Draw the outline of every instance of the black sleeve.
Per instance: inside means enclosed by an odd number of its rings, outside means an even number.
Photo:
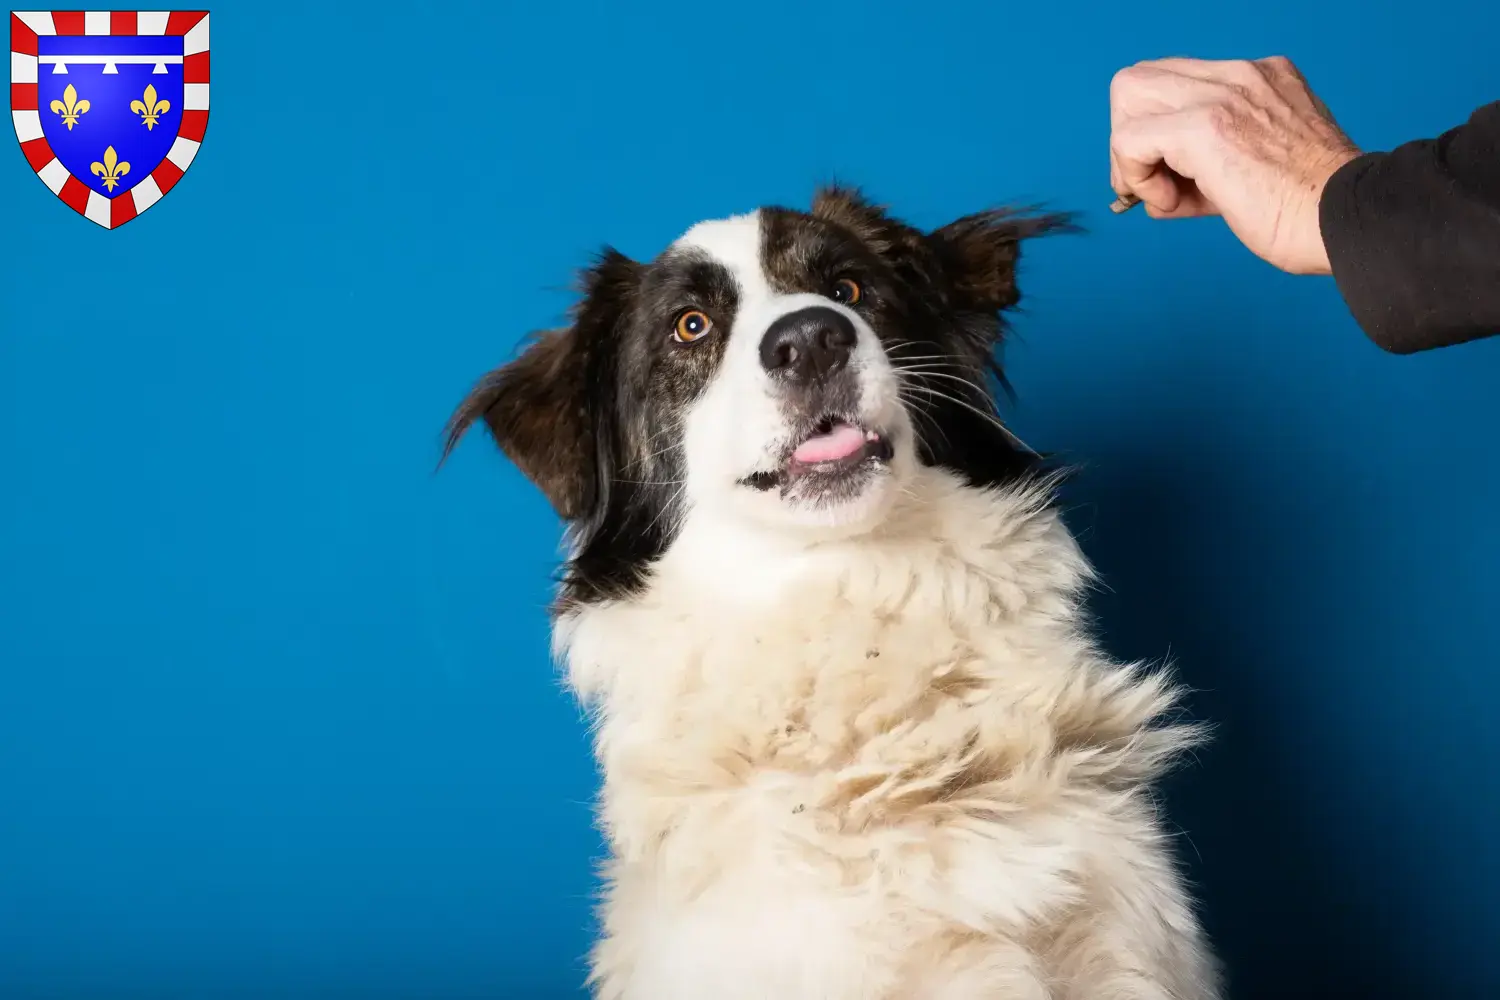
[[[1478,109],[1467,123],[1434,139],[1407,143],[1388,153],[1364,154],[1336,172],[1327,185],[1320,201],[1320,226],[1336,283],[1356,320],[1374,342],[1390,352],[1404,354],[1457,344],[1500,333],[1500,101]]]

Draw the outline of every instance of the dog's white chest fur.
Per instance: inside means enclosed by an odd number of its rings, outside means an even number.
[[[615,1000],[1078,998],[1204,998],[1216,995],[1214,972],[1154,814],[1149,783],[1194,734],[1158,721],[1173,699],[1162,678],[1107,662],[1086,638],[1077,601],[1088,570],[1064,527],[1036,496],[968,490],[945,472],[925,468],[879,531],[853,540],[809,545],[693,514],[642,595],[629,601],[574,610],[559,622],[557,644],[576,690],[597,713],[597,750],[606,776],[600,811],[613,856],[592,973],[599,997]]]

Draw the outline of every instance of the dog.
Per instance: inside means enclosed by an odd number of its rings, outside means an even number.
[[[1066,215],[990,209],[927,232],[903,222],[853,188],[823,187],[806,211],[774,207],[695,225],[650,263],[606,248],[586,271],[570,326],[537,334],[514,360],[483,377],[451,417],[444,457],[480,421],[507,457],[545,494],[566,526],[566,556],[552,613],[555,655],[592,719],[602,782],[598,816],[610,851],[588,983],[602,1000],[1213,1000],[1222,978],[1175,860],[1154,793],[1159,777],[1205,734],[1184,719],[1168,672],[1112,662],[1091,639],[1084,601],[1094,573],[1059,515],[1059,469],[1021,444],[999,420],[997,351],[1019,296],[1015,271],[1024,240],[1074,227]]]

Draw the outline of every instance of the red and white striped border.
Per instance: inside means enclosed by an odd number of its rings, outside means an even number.
[[[208,123],[210,69],[208,11],[12,11],[10,15],[11,109],[14,127],[26,159],[43,183],[67,205],[107,230],[123,225],[159,201],[181,178],[198,152]],[[183,113],[178,135],[166,158],[147,178],[114,199],[104,197],[70,175],[51,150],[41,127],[37,97],[39,35],[178,35],[184,38],[184,92]]]

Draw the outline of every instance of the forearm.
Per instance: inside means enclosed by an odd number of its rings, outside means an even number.
[[[1320,203],[1320,224],[1334,277],[1353,315],[1372,340],[1388,351],[1403,354],[1457,344],[1500,333],[1500,101],[1477,110],[1468,123],[1432,140],[1409,143],[1388,153],[1368,154],[1345,165],[1330,178]]]

